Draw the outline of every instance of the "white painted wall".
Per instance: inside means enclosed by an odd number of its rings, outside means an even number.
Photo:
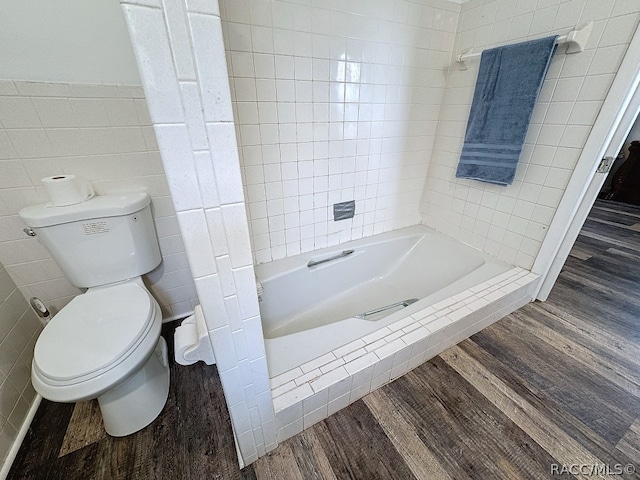
[[[0,79],[57,82],[138,85],[140,80],[122,13],[117,0],[49,0],[45,1],[27,0],[0,0]]]

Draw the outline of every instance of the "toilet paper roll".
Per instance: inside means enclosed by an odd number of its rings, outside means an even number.
[[[174,336],[175,358],[178,363],[184,365],[190,365],[198,361],[195,359],[185,358],[185,354],[188,350],[192,350],[194,346],[197,346],[199,342],[197,327],[195,324],[183,324],[175,329]]]
[[[215,362],[215,358],[201,307],[197,305],[194,310],[194,314],[182,321],[181,325],[176,328],[174,335],[174,352],[176,362],[182,365],[190,365],[198,361],[203,361],[208,365],[213,365]]]
[[[41,180],[49,197],[51,204],[55,206],[66,206],[81,203],[93,197],[94,193],[93,189],[87,180],[71,175],[55,175],[57,176],[46,177]]]

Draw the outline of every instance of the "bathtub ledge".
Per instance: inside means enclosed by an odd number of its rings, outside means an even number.
[[[516,267],[483,283],[481,289],[474,287],[459,294],[455,298],[435,304],[324,355],[271,379],[272,392],[278,431],[278,440],[282,441],[352,403],[373,390],[403,375],[453,345],[465,339],[532,300],[533,291],[540,277],[521,268]],[[303,405],[313,405],[313,411],[297,407]],[[300,412],[293,418],[291,412]]]

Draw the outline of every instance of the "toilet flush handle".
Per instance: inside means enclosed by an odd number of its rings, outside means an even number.
[[[37,236],[34,230],[30,228],[24,228],[23,231],[25,234],[31,237]]]

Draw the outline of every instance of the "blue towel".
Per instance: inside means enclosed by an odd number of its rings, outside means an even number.
[[[485,50],[482,54],[477,81],[456,177],[473,179],[496,184],[507,185],[512,184],[534,106],[556,47],[556,35],[546,38]]]

